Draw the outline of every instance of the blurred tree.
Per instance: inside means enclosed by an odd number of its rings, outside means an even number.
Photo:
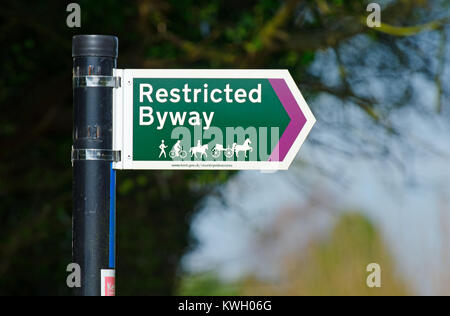
[[[306,251],[299,251],[286,256],[279,282],[274,283],[262,282],[255,279],[249,279],[244,285],[244,293],[250,295],[370,295],[393,295],[400,296],[409,294],[410,292],[407,286],[398,276],[397,267],[394,266],[392,258],[377,230],[368,219],[358,214],[347,214],[339,218],[336,225],[331,234],[324,240],[317,239],[311,242]],[[369,288],[366,284],[366,280],[370,273],[365,271],[365,267],[371,263],[378,263],[381,268],[381,288]]]
[[[436,30],[446,40],[449,4],[443,0],[390,1],[383,11],[383,28],[370,30],[364,25],[365,1],[311,0],[254,0],[248,1],[194,0],[79,1],[82,16],[81,29],[69,29],[66,25],[66,2],[50,0],[45,1],[12,1],[3,4],[0,13],[0,64],[2,71],[0,75],[0,143],[2,150],[0,157],[0,294],[67,294],[65,267],[71,260],[71,174],[70,157],[72,114],[71,81],[71,36],[80,33],[114,34],[120,37],[119,67],[134,68],[288,68],[311,96],[323,91],[360,108],[378,124],[396,132],[389,124],[384,111],[405,104],[411,97],[407,85],[389,105],[357,88],[360,66],[369,67],[358,49],[349,50],[341,48],[357,35],[362,34],[376,42],[385,54],[385,65],[380,66],[380,81],[399,68],[418,69],[435,80],[443,99],[450,93],[443,84],[439,68],[432,68],[427,54],[416,54],[420,61],[407,59],[405,52],[411,49],[423,51],[413,40],[399,39],[392,36],[411,36],[423,31]],[[228,172],[155,172],[144,173],[125,172],[118,175],[118,271],[120,278],[117,291],[122,294],[171,294],[177,282],[176,272],[180,257],[189,245],[188,231],[189,217],[198,201],[217,184],[227,180]],[[323,49],[334,49],[341,69],[341,82],[331,87],[307,70],[318,51]],[[441,100],[437,109],[442,110]]]
[[[243,286],[239,282],[235,282],[225,283],[218,278],[215,274],[211,273],[199,273],[201,274],[188,275],[184,276],[181,280],[178,291],[177,290],[176,295],[187,296],[236,296],[243,295]]]

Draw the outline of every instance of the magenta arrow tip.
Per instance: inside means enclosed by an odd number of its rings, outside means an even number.
[[[269,161],[283,161],[297,138],[306,122],[306,118],[300,108],[300,107],[286,83],[285,79],[268,79],[271,85],[290,118],[290,121],[278,143],[269,157]]]

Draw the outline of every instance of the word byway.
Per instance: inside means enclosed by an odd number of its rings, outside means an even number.
[[[174,126],[178,125],[182,126],[185,125],[186,118],[188,113],[186,112],[162,112],[156,111],[157,125],[158,123],[157,129],[160,130],[164,128],[166,121],[169,116],[169,122]],[[214,112],[207,113],[202,111],[202,115],[196,111],[191,111],[188,118],[187,123],[192,126],[201,125],[202,123],[201,117],[205,123],[203,129],[207,130],[211,125],[214,116]],[[141,106],[139,109],[140,116],[139,124],[142,126],[149,126],[153,124],[155,120],[153,113],[153,108],[148,106]]]

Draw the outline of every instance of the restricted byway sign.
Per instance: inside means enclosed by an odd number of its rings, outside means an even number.
[[[115,71],[115,75],[122,78],[122,88],[115,89],[114,104],[114,120],[113,127],[114,149],[121,151],[121,161],[113,163],[115,169],[222,169],[275,170],[288,169],[315,122],[315,119],[294,81],[287,70],[172,70],[126,69]]]

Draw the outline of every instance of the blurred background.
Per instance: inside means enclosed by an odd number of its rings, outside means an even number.
[[[71,261],[71,186],[72,76],[71,39],[74,34],[103,34],[119,36],[119,68],[288,68],[318,120],[289,171],[272,173],[213,171],[173,171],[117,172],[117,290],[120,295],[280,295],[450,295],[450,94],[450,3],[446,0],[408,0],[374,1],[383,7],[381,28],[368,28],[366,22],[368,1],[334,0],[199,0],[77,1],[81,8],[81,28],[66,27],[68,1],[17,1],[0,4],[0,295],[62,295],[71,293],[66,286],[66,267]],[[382,271],[382,288],[368,289],[366,266],[373,262],[380,264]]]

